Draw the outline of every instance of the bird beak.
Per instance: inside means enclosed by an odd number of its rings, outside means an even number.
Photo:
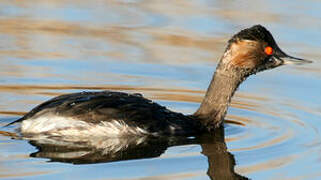
[[[278,49],[275,55],[274,55],[276,59],[277,59],[283,63],[281,64],[294,64],[299,65],[307,63],[312,63],[313,61],[308,60],[304,59],[291,56],[288,55],[279,49]]]
[[[298,65],[308,63],[312,63],[313,61],[308,60],[294,57],[287,55],[284,57],[280,57],[280,58],[283,62],[283,64],[296,64]]]

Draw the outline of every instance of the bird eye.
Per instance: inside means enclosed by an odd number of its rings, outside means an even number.
[[[264,52],[268,55],[272,55],[273,53],[273,48],[269,46],[265,47],[265,48]]]

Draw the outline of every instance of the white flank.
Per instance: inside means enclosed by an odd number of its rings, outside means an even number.
[[[65,136],[88,137],[100,137],[105,136],[110,137],[114,137],[130,135],[143,135],[149,134],[147,131],[139,127],[131,127],[129,126],[121,120],[113,120],[109,122],[89,123],[69,117],[64,117],[53,115],[50,116],[33,118],[22,121],[21,130],[22,134],[43,134],[55,136]]]

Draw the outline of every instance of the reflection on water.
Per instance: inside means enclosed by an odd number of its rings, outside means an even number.
[[[227,149],[224,137],[224,129],[220,128],[212,134],[205,134],[201,136],[193,138],[179,137],[149,137],[145,136],[141,137],[105,138],[90,138],[79,142],[69,141],[56,137],[37,137],[25,138],[23,139],[28,140],[31,145],[36,147],[37,151],[30,154],[30,157],[50,159],[50,162],[60,162],[76,164],[82,164],[103,163],[140,159],[153,158],[158,157],[165,153],[168,147],[195,144],[199,144],[201,147],[201,153],[207,157],[208,161],[208,167],[207,174],[210,179],[233,179],[238,180],[247,178],[237,174],[234,170],[235,162],[234,156],[227,151]],[[9,133],[1,133],[4,135],[16,137]]]
[[[254,179],[320,179],[321,126],[320,89],[320,51],[321,3],[313,0],[284,2],[274,1],[230,1],[204,0],[200,1],[156,0],[87,1],[81,0],[75,2],[63,0],[46,1],[40,0],[21,1],[13,0],[5,0],[0,3],[0,125],[4,125],[16,119],[36,105],[57,95],[86,90],[114,90],[143,93],[147,97],[174,110],[189,114],[194,112],[198,107],[218,60],[221,55],[230,36],[241,29],[259,23],[265,25],[273,34],[284,51],[297,56],[315,60],[313,64],[294,67],[284,67],[249,78],[240,88],[233,100],[226,119],[225,141],[222,132],[207,136],[190,139],[173,138],[163,139],[146,139],[121,141],[114,148],[122,151],[110,151],[110,145],[118,143],[111,140],[104,140],[75,144],[62,143],[58,144],[53,141],[15,140],[10,138],[18,126],[0,128],[0,178],[49,179],[143,179],[229,179],[244,176]],[[85,163],[80,166],[70,163]]]

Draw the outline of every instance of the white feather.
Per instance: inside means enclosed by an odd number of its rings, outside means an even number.
[[[55,115],[50,116],[33,118],[24,120],[21,126],[21,132],[24,134],[43,134],[55,136],[75,136],[79,138],[84,137],[90,137],[95,136],[99,137],[103,136],[114,137],[129,135],[144,135],[149,134],[147,131],[139,127],[132,127],[128,126],[125,122],[121,120],[103,121],[99,123],[90,123],[72,118],[73,117],[63,117]]]

